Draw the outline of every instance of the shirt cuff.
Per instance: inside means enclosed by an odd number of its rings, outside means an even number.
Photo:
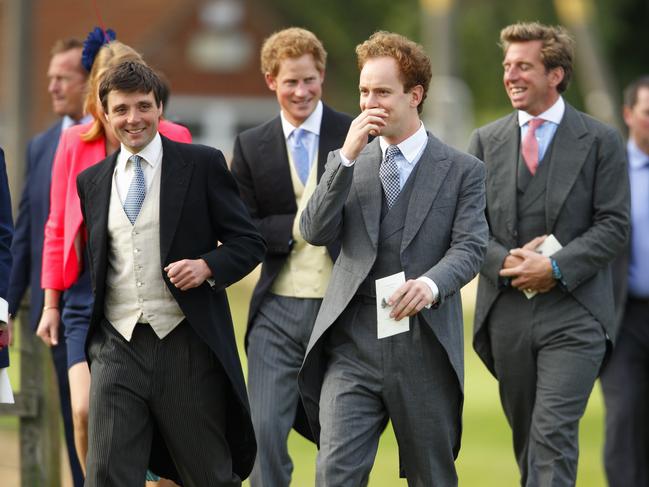
[[[343,155],[342,151],[339,151],[339,153],[341,160],[342,165],[346,167],[351,167],[355,164],[355,160],[351,161],[346,157]]]
[[[4,298],[0,298],[0,322],[8,323],[8,303]]]
[[[437,285],[429,278],[425,276],[422,276],[416,279],[419,281],[421,281],[427,284],[431,290],[431,291],[433,295],[433,302],[425,306],[426,309],[430,309],[430,308],[434,303],[438,301],[439,294],[439,290]]]

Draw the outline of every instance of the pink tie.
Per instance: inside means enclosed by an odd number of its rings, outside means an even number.
[[[538,167],[539,147],[538,142],[535,136],[535,131],[545,120],[538,118],[533,118],[528,123],[528,129],[522,142],[522,154],[525,162],[531,174],[534,175]]]

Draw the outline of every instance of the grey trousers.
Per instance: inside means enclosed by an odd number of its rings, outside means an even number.
[[[603,328],[591,315],[568,294],[555,287],[550,293],[540,294],[529,301],[520,291],[513,289],[505,290],[494,305],[489,318],[488,328],[503,409],[513,432],[514,449],[521,476],[521,485],[528,487],[575,486],[578,458],[578,423],[582,417],[604,356],[606,345]]]
[[[92,338],[89,349],[91,361],[91,379],[87,468],[86,487],[142,487],[149,459],[154,423],[164,440],[185,487],[232,487],[241,485],[240,479],[233,473],[230,451],[224,435],[226,424],[226,398],[224,392],[229,389],[228,380],[222,367],[210,349],[195,333],[187,321],[181,324],[161,341],[149,325],[136,325],[131,341],[126,341],[106,320]]]
[[[257,457],[250,479],[251,487],[289,487],[293,466],[287,447],[287,439],[295,418],[298,401],[297,375],[302,364],[312,329],[322,300],[286,297],[268,294],[264,300],[256,317],[248,338],[248,389],[252,418],[258,445]]]
[[[317,459],[316,474],[316,485],[322,487],[358,487],[366,482],[375,458],[380,435],[387,421],[391,419],[399,447],[401,463],[406,473],[409,486],[430,487],[458,485],[454,461],[460,438],[460,420],[462,396],[457,378],[445,351],[428,326],[417,318],[411,319],[411,328],[409,332],[377,340],[375,303],[356,297],[334,325],[326,345],[328,364],[320,396],[320,448]]]
[[[640,301],[631,299],[627,302],[625,314],[620,332],[610,360],[603,372],[601,379],[606,408],[605,466],[609,487],[649,487],[649,300]]]

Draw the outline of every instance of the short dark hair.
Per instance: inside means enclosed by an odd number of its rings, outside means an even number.
[[[100,84],[99,89],[99,97],[105,112],[107,112],[107,102],[108,94],[112,91],[119,91],[127,93],[153,93],[157,106],[161,105],[163,90],[162,83],[156,72],[144,63],[139,61],[130,60],[119,64],[109,69]]]
[[[76,38],[58,39],[53,45],[51,49],[51,56],[66,52],[70,50],[77,49],[83,49],[83,42]]]
[[[640,89],[647,88],[649,89],[649,75],[643,75],[635,80],[625,88],[624,93],[624,97],[623,102],[626,107],[630,108],[634,107],[638,100],[638,93]]]

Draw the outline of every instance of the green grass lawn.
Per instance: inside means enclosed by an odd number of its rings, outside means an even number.
[[[501,409],[496,382],[479,360],[471,348],[470,331],[474,298],[474,288],[470,285],[463,291],[466,321],[465,340],[465,356],[466,368],[462,447],[457,463],[460,485],[468,487],[503,487],[518,485],[518,475],[512,451],[510,431]],[[585,415],[581,423],[580,438],[580,458],[577,487],[605,487],[605,483],[601,458],[603,439],[603,407],[600,389],[598,384],[592,395]],[[369,483],[370,487],[392,487],[407,486],[406,481],[398,479],[398,456],[397,445],[392,430],[388,428],[382,438]],[[289,441],[289,448],[294,464],[293,487],[309,487],[314,485],[315,446],[292,431]],[[228,293],[235,323],[237,338],[245,373],[246,367],[243,340],[249,299],[257,274],[253,274],[229,289]],[[17,423],[14,418],[0,417],[0,428],[15,428]],[[13,383],[17,384],[18,357],[13,354],[11,372]]]
[[[519,479],[511,442],[511,435],[499,402],[497,383],[481,362],[471,347],[471,324],[475,294],[475,286],[469,285],[463,292],[466,323],[465,336],[465,361],[466,367],[462,446],[457,464],[460,485],[468,487],[505,487],[518,485]],[[577,487],[605,487],[605,483],[601,455],[603,440],[603,403],[598,383],[589,402],[580,430],[580,458],[577,482]],[[398,478],[398,448],[392,431],[389,427],[382,437],[369,483],[369,487],[394,487],[407,486],[406,481]],[[289,438],[289,448],[294,464],[292,487],[309,487],[314,485],[315,446],[293,431]],[[230,289],[229,294],[241,354],[245,369],[245,355],[242,350],[249,295],[256,278],[252,275]]]

